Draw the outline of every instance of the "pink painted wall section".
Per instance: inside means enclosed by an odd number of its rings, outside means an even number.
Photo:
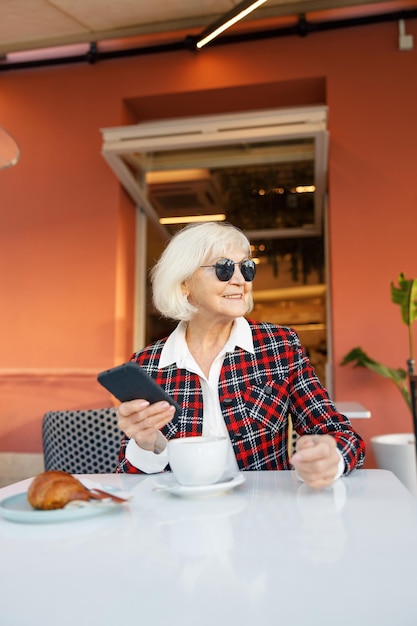
[[[332,294],[335,365],[353,346],[361,346],[371,357],[393,367],[406,367],[408,352],[407,327],[402,323],[399,307],[390,302],[390,281],[397,282],[399,273],[404,272],[407,277],[417,277],[417,193],[413,182],[417,172],[417,118],[415,114],[417,99],[417,64],[416,49],[408,54],[396,49],[395,32],[386,27],[384,39],[366,53],[363,44],[352,30],[344,43],[349,50],[349,57],[339,54],[337,70],[339,80],[335,81],[328,74],[331,138],[330,167],[330,231],[332,270]],[[354,396],[372,411],[372,420],[361,422],[360,429],[367,442],[372,435],[390,432],[412,431],[412,419],[404,401],[392,383],[367,370],[349,368],[335,368],[335,395],[340,400]],[[373,462],[368,442],[368,461]],[[361,71],[351,71],[354,64]]]
[[[358,344],[372,356],[394,366],[404,365],[407,356],[406,329],[401,324],[397,308],[390,303],[389,284],[402,270],[409,276],[417,276],[416,234],[417,196],[415,188],[417,150],[417,50],[398,51],[398,24],[391,23],[309,35],[208,48],[198,53],[185,52],[149,55],[96,63],[0,73],[0,121],[20,142],[23,157],[17,167],[0,172],[0,268],[1,318],[0,333],[0,450],[40,451],[40,420],[47,409],[103,406],[112,402],[96,384],[95,373],[129,356],[132,348],[132,306],[134,211],[101,155],[101,129],[147,119],[227,111],[232,107],[253,109],[319,103],[329,106],[330,155],[329,174],[329,229],[335,399],[360,401],[372,411],[373,418],[355,423],[369,447],[367,466],[374,464],[368,440],[375,433],[411,430],[411,419],[396,389],[372,373],[337,366],[344,354]],[[407,29],[417,43],[417,20],[407,22]],[[21,369],[29,375],[12,378]]]
[[[89,407],[96,408],[113,406],[112,398],[96,381],[95,373],[68,373],[56,371],[45,372],[41,371],[34,372],[23,372],[4,374],[0,375],[0,386],[1,408],[0,451],[38,452],[42,450],[41,416],[48,411],[84,409]]]

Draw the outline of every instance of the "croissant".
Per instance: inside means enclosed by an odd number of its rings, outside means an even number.
[[[63,508],[68,503],[75,500],[82,500],[87,501],[90,497],[90,492],[82,483],[71,475],[63,471],[55,470],[50,470],[37,475],[30,484],[27,494],[28,501],[33,508],[43,510],[50,510]]]

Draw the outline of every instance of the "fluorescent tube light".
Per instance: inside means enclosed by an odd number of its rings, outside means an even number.
[[[268,0],[245,0],[237,5],[232,10],[228,12],[219,20],[210,26],[201,34],[199,39],[196,44],[196,48],[200,49],[209,42],[231,26],[245,17],[254,10],[266,2]]]
[[[160,224],[168,225],[177,224],[182,224],[197,222],[222,221],[226,220],[226,214],[209,214],[207,215],[181,216],[175,217],[168,217],[159,219]]]

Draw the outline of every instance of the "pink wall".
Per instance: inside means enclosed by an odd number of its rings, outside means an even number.
[[[402,270],[409,276],[417,276],[416,234],[417,92],[417,50],[399,52],[396,23],[309,35],[215,47],[197,53],[185,52],[153,55],[81,65],[0,73],[0,121],[20,142],[23,157],[17,167],[0,172],[0,291],[2,295],[0,338],[0,450],[40,451],[40,420],[45,410],[109,405],[110,399],[94,381],[97,371],[130,356],[132,331],[131,309],[133,210],[101,155],[100,128],[132,123],[137,115],[144,119],[227,111],[232,106],[251,109],[305,104],[316,98],[328,104],[330,137],[329,202],[335,399],[360,401],[374,413],[372,419],[355,423],[367,442],[374,433],[411,431],[411,419],[396,389],[372,373],[337,366],[345,352],[360,344],[370,355],[394,366],[403,366],[407,355],[407,335],[396,307],[390,303],[389,284]],[[118,292],[124,294],[119,315],[115,314],[116,279],[124,284],[117,283]],[[407,30],[417,41],[417,20],[407,22]],[[370,444],[367,466],[373,465]]]

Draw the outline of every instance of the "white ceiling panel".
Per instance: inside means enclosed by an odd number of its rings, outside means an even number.
[[[92,31],[104,31],[135,26],[140,27],[147,24],[153,24],[162,25],[168,22],[177,22],[183,20],[212,17],[222,14],[234,7],[237,3],[230,0],[185,0],[173,0],[54,0],[52,4],[67,14],[74,16],[79,22],[88,25]]]
[[[122,38],[146,36],[149,45],[149,37],[173,33],[173,40],[178,40],[178,30],[190,34],[196,34],[238,4],[237,0],[145,0],[0,0],[0,56],[15,52],[70,45],[77,43],[90,43]],[[255,23],[262,19],[275,19],[285,17],[294,17],[306,12],[309,17],[318,11],[327,11],[332,20],[338,15],[345,16],[363,15],[367,11],[389,12],[417,8],[417,0],[368,0],[364,2],[357,0],[267,0],[268,1],[245,19],[245,23]]]
[[[71,16],[57,9],[48,2],[41,0],[0,0],[0,44],[3,49],[8,43],[23,42],[34,42],[48,38],[52,33],[55,37],[64,39],[68,36],[82,32],[87,33],[87,29]]]

